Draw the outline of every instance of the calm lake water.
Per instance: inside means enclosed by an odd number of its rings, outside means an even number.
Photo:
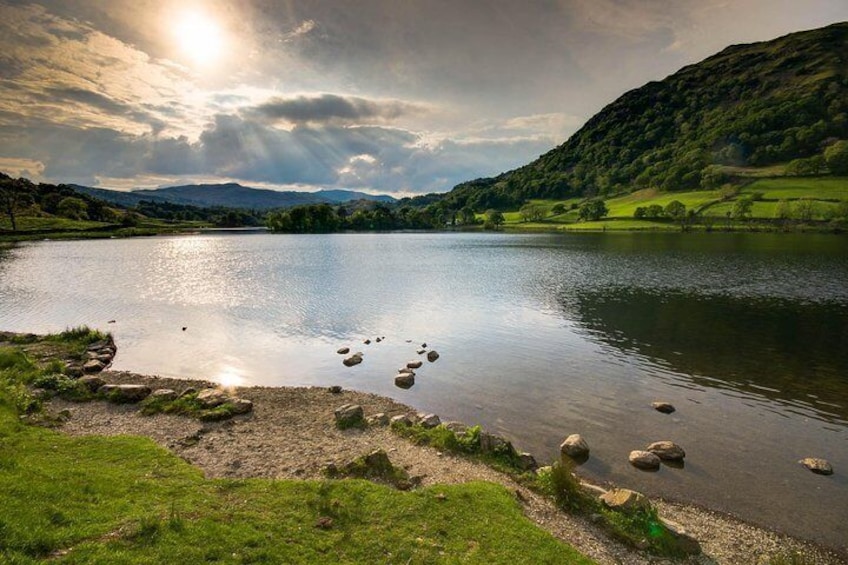
[[[421,409],[498,431],[544,462],[555,459],[562,438],[579,431],[593,449],[583,474],[672,499],[692,501],[845,550],[848,537],[848,240],[837,236],[766,234],[629,234],[551,235],[462,234],[214,235],[140,239],[33,243],[0,252],[0,330],[47,332],[83,324],[114,332],[119,349],[114,368],[162,375],[204,378],[229,383],[269,385],[339,385],[388,395]],[[655,474],[636,471],[627,461],[628,452],[660,439],[671,439],[687,449],[685,469],[665,467]],[[412,390],[396,389],[392,377],[424,341],[442,355],[435,364],[425,363]],[[815,476],[796,462],[807,455],[828,458],[837,472],[829,477]],[[335,351],[344,345],[366,353],[362,365],[346,369]],[[652,400],[670,400],[679,410],[669,417],[651,410]],[[362,340],[384,336],[386,341],[364,345]]]

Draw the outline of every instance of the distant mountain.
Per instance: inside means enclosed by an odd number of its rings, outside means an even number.
[[[732,46],[699,63],[684,68],[661,81],[627,92],[595,115],[567,141],[527,165],[493,178],[479,179],[460,184],[444,197],[445,203],[455,210],[469,205],[477,211],[492,207],[506,208],[518,205],[528,199],[617,194],[648,187],[669,191],[709,188],[722,183],[728,167],[760,167],[793,162],[798,170],[811,174],[826,171],[821,153],[838,139],[848,139],[848,21],[819,29],[791,34],[768,42]]]
[[[389,195],[372,195],[360,192],[341,190],[323,190],[315,192],[281,191],[246,187],[236,183],[226,184],[207,184],[175,186],[157,189],[139,189],[126,192],[79,186],[73,186],[76,190],[107,201],[124,206],[134,206],[143,200],[206,207],[221,207],[260,210],[291,207],[296,205],[326,203],[336,204],[360,200],[365,200],[391,203],[396,200]]]

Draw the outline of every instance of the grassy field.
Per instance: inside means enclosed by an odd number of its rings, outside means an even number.
[[[525,519],[514,496],[501,486],[485,483],[432,487],[406,492],[360,480],[322,481],[206,480],[201,472],[147,439],[135,437],[73,437],[20,422],[19,414],[38,409],[23,384],[57,368],[40,366],[16,346],[0,347],[0,517],[0,563],[60,563],[328,563],[564,563],[587,564],[592,562]],[[53,348],[80,349],[100,335],[81,331],[55,338],[32,352],[33,359],[41,358]]]
[[[0,217],[0,240],[20,240],[48,238],[53,239],[83,238],[126,237],[144,235],[151,235],[194,230],[210,225],[204,222],[169,222],[162,220],[146,218],[141,219],[135,226],[125,227],[120,224],[90,221],[74,220],[58,217],[22,217],[16,218],[17,232],[11,234],[11,223],[6,215]]]
[[[703,219],[721,222],[722,229],[747,229],[751,226],[744,223],[727,221],[737,200],[741,198],[756,197],[751,213],[751,219],[765,224],[777,218],[780,200],[786,200],[792,210],[796,208],[800,200],[810,200],[813,221],[825,222],[840,216],[848,201],[848,178],[821,177],[781,178],[758,178],[751,173],[752,182],[738,189],[738,193],[723,201],[719,190],[676,192],[660,192],[654,189],[647,189],[605,200],[609,212],[603,220],[592,222],[580,222],[577,209],[558,215],[551,215],[550,210],[556,203],[563,202],[567,208],[580,201],[576,199],[562,201],[548,200],[534,200],[530,202],[547,210],[546,216],[540,221],[525,222],[519,211],[504,212],[506,230],[534,231],[667,230],[675,231],[680,230],[680,225],[668,220],[640,220],[633,218],[637,208],[658,205],[664,208],[675,199],[685,205],[687,210],[695,210],[703,220],[694,224],[695,229],[704,224]]]

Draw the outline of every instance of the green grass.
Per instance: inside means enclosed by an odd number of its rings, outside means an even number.
[[[60,217],[27,217],[25,216],[16,218],[17,229],[24,232],[29,231],[42,231],[46,230],[57,231],[83,231],[97,229],[107,228],[111,226],[118,227],[118,225],[104,222],[74,220]],[[0,229],[5,230],[11,230],[11,223],[7,215],[0,217]]]
[[[1,216],[0,221],[0,240],[7,241],[21,241],[41,239],[78,239],[145,236],[181,232],[195,230],[210,224],[196,221],[172,222],[156,219],[144,218],[135,227],[124,227],[120,224],[88,221],[81,221],[58,217],[20,217],[16,219],[18,231],[11,234],[11,224],[7,216]]]
[[[523,514],[514,496],[501,486],[485,483],[430,487],[407,492],[361,480],[322,481],[206,480],[200,471],[144,437],[72,437],[47,429],[22,424],[17,396],[26,393],[24,382],[42,375],[45,369],[22,350],[38,343],[0,347],[0,509],[0,562],[16,564],[50,563],[122,564],[219,562],[224,563],[507,563],[593,563],[532,524]],[[56,344],[83,343],[89,335],[56,337]]]
[[[684,204],[687,209],[693,209],[697,210],[710,203],[720,200],[718,191],[700,191],[664,193],[660,193],[654,190],[643,190],[604,201],[609,209],[608,218],[633,218],[637,207],[644,207],[656,204],[664,207],[676,200]]]
[[[763,193],[763,198],[771,200],[809,198],[819,200],[848,200],[848,178],[840,177],[802,177],[798,178],[772,178],[758,180],[745,186],[742,190],[742,194]]]

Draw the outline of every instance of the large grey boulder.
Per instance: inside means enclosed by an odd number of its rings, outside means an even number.
[[[563,441],[560,447],[562,454],[574,459],[580,459],[588,457],[590,450],[588,444],[580,434],[571,434]]]
[[[633,450],[629,456],[629,462],[635,467],[644,470],[654,471],[659,469],[660,465],[660,458],[651,452],[639,450]]]
[[[133,403],[141,401],[151,394],[151,390],[147,385],[133,384],[108,384],[101,386],[98,390],[99,393],[105,395],[109,401],[117,403]]]
[[[415,383],[415,377],[414,373],[402,373],[398,374],[395,378],[395,385],[400,388],[407,389],[411,388]]]
[[[84,386],[91,392],[95,392],[101,387],[106,384],[105,380],[99,376],[93,375],[87,375],[78,379],[77,382]]]
[[[196,398],[197,402],[204,408],[214,408],[230,400],[230,395],[223,390],[216,388],[206,388],[199,392]]]
[[[658,456],[660,459],[668,461],[680,461],[685,458],[686,454],[682,447],[670,441],[665,440],[652,443],[646,447],[646,451],[650,452]]]

